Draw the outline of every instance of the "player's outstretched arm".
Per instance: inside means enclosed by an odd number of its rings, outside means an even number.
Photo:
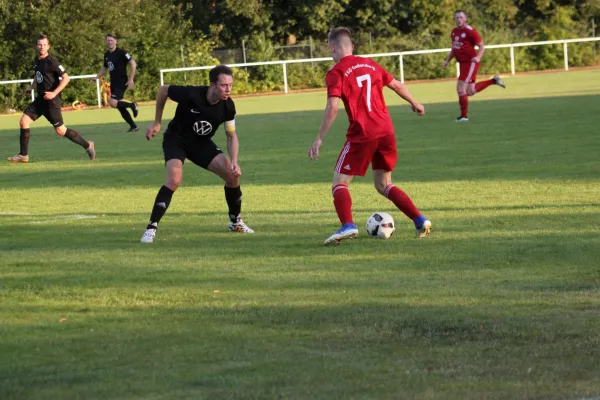
[[[129,78],[127,83],[127,87],[130,89],[133,89],[134,85],[134,79],[137,65],[134,59],[133,58],[129,61],[130,71]]]
[[[54,91],[50,92],[46,92],[44,95],[44,99],[47,100],[51,100],[57,96],[68,84],[70,82],[70,78],[67,73],[63,73],[59,84],[57,88]]]
[[[413,111],[417,113],[420,116],[424,115],[425,111],[423,106],[415,100],[409,90],[401,82],[396,79],[394,79],[386,86],[395,92],[399,96],[409,103],[411,106]]]
[[[92,83],[93,83],[98,79],[99,79],[106,73],[108,69],[107,68],[103,66],[99,72],[97,74],[95,78],[90,78],[89,82]]]
[[[29,86],[24,92],[24,96],[28,96],[32,91],[34,87],[34,80],[33,78]]]
[[[449,63],[455,56],[454,51],[455,50],[451,49],[448,55],[445,60],[444,60],[442,64],[442,68],[446,68],[446,67]]]
[[[151,140],[160,130],[162,121],[162,116],[168,95],[168,90],[170,85],[164,85],[159,88],[157,96],[156,103],[155,117],[155,121],[147,128],[145,136],[147,140]]]
[[[485,47],[483,41],[478,42],[480,43],[476,43],[476,46],[478,46],[478,50],[476,56],[472,60],[473,63],[478,63],[480,62],[485,50]]]
[[[318,160],[319,150],[323,139],[329,131],[331,127],[337,116],[339,108],[339,97],[332,96],[328,98],[327,105],[325,109],[321,125],[317,137],[308,151],[308,156],[313,160]]]
[[[239,144],[238,137],[235,128],[231,130],[231,125],[227,123],[225,127],[227,138],[227,147],[230,159],[231,165],[231,171],[234,176],[241,176],[241,169],[238,164],[238,160]]]

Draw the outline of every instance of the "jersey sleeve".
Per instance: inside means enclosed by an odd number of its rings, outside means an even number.
[[[470,32],[470,37],[473,45],[476,45],[477,43],[481,43],[482,41],[480,34],[474,29],[471,31]]]
[[[64,75],[66,73],[66,69],[61,65],[57,59],[53,58],[52,61],[52,67],[55,72],[60,76]]]
[[[391,83],[394,78],[385,68],[378,64],[377,65],[378,69],[381,75],[383,86],[387,86],[390,82]]]
[[[168,89],[168,97],[172,100],[178,103],[187,102],[191,95],[191,86],[184,86],[170,85]]]
[[[327,73],[326,78],[327,93],[327,97],[342,97],[342,91],[343,79],[340,72],[336,70],[332,69]]]
[[[130,53],[125,50],[124,49],[122,53],[123,59],[125,64],[128,64],[132,59],[132,55],[131,57]]]
[[[225,121],[231,121],[235,119],[236,111],[235,105],[233,101],[229,101],[228,104],[227,110],[225,116]]]

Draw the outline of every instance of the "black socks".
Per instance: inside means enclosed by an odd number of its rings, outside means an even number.
[[[146,229],[156,229],[158,224],[166,212],[166,211],[170,204],[174,191],[163,185],[160,189],[156,197],[154,206],[151,215],[149,224]]]
[[[88,149],[89,145],[89,143],[78,134],[75,130],[69,128],[68,127],[64,136],[73,142],[80,145],[81,146],[85,149]]]
[[[226,186],[224,188],[226,201],[228,205],[229,211],[229,217],[232,222],[237,222],[241,213],[242,196],[242,192],[239,186],[235,188],[231,188]]]
[[[136,128],[137,126],[134,122],[132,117],[127,108],[132,108],[132,103],[125,102],[123,101],[119,101],[117,105],[117,109],[118,109],[123,119],[129,124],[131,128]]]
[[[30,129],[28,128],[21,128],[20,133],[20,152],[19,154],[23,156],[27,156],[28,154],[28,146],[30,135]]]

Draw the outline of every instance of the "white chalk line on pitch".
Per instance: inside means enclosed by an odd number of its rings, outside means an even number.
[[[24,223],[33,224],[44,224],[62,221],[80,220],[89,219],[94,219],[98,217],[95,215],[69,214],[36,214],[24,212],[0,212],[0,216],[16,216],[39,217],[52,217],[46,220],[32,221],[24,221]]]

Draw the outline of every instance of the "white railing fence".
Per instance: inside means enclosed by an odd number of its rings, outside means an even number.
[[[589,37],[591,38],[570,39],[517,43],[494,45],[486,45],[486,49],[504,48],[508,48],[510,52],[511,75],[516,74],[516,62],[514,49],[518,47],[563,44],[564,66],[565,71],[569,71],[568,52],[568,43],[574,43],[591,42],[600,41],[600,37]],[[235,68],[268,65],[282,65],[282,78],[285,93],[289,92],[287,69],[287,64],[293,64],[323,62],[333,62],[330,57],[319,58],[258,62],[231,64],[228,65]],[[400,79],[404,84],[404,57],[414,55],[438,53],[446,53],[450,51],[450,48],[442,49],[420,50],[386,53],[368,54],[362,55],[366,57],[398,57],[400,72]],[[172,72],[203,70],[212,69],[215,65],[203,66],[182,68],[160,69],[160,84],[164,86],[164,74]],[[0,81],[0,85],[7,84],[31,83],[31,79],[22,79],[20,80],[14,80]],[[102,103],[100,81],[96,80],[97,101],[98,107],[102,107]],[[70,79],[88,79],[93,78],[97,75],[81,75],[77,76],[71,76]],[[35,99],[35,92],[31,91],[32,100]],[[459,73],[459,67],[457,63],[457,77]]]
[[[591,38],[570,39],[517,43],[494,45],[486,45],[485,49],[506,48],[510,50],[511,75],[515,75],[516,71],[515,53],[514,51],[515,47],[562,44],[564,55],[564,65],[565,71],[569,71],[568,54],[568,44],[573,43],[590,42],[599,41],[600,37],[589,37]],[[332,62],[331,57],[289,60],[230,64],[229,67],[235,68],[268,65],[282,65],[282,75],[284,90],[285,94],[289,92],[289,88],[287,76],[287,65],[292,64],[322,62]],[[365,57],[399,57],[400,81],[404,83],[404,56],[438,53],[447,53],[452,49],[448,48],[442,49],[420,50],[397,52],[370,54],[362,55]],[[215,65],[204,66],[181,68],[160,69],[160,83],[164,86],[164,74],[171,72],[202,70],[212,69]],[[459,66],[457,62],[457,78],[459,75]]]
[[[15,84],[26,83],[30,84],[32,81],[32,79],[23,79],[19,80],[0,81],[0,85],[5,84]],[[96,84],[97,98],[98,107],[101,108],[102,104],[100,84],[100,80],[96,80]],[[94,74],[90,75],[69,76],[70,80],[81,79],[89,79],[94,78],[97,76]],[[32,102],[35,98],[35,88],[31,93]]]

